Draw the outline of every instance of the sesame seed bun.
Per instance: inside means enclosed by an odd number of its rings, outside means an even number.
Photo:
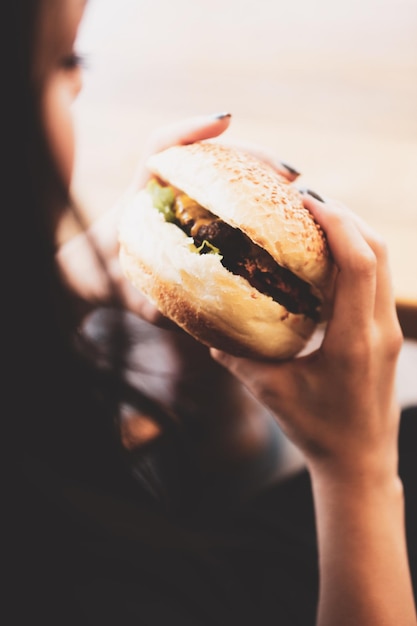
[[[120,258],[122,269],[129,281],[152,301],[160,311],[201,342],[237,355],[268,359],[291,358],[304,347],[319,321],[305,315],[291,312],[267,295],[261,293],[244,278],[224,268],[219,254],[198,254],[193,250],[192,239],[175,224],[166,222],[161,213],[154,208],[150,194],[142,189],[126,206],[120,225]],[[223,144],[207,141],[183,146],[176,146],[154,155],[148,161],[149,170],[161,180],[183,192],[229,225],[239,229],[271,255],[276,262],[309,284],[314,295],[323,303],[330,292],[334,268],[323,232],[303,204],[301,195],[296,188],[269,166],[248,153]]]

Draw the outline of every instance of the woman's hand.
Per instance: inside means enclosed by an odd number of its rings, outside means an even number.
[[[396,365],[402,341],[402,337],[396,314],[385,245],[370,228],[346,208],[335,202],[322,203],[306,195],[305,204],[325,230],[338,271],[336,282],[333,315],[327,327],[321,346],[312,353],[286,362],[268,363],[236,358],[213,351],[213,355],[246,384],[256,397],[273,411],[285,432],[304,453],[308,462],[319,467],[328,465],[339,471],[363,471],[363,464],[389,466],[392,471],[396,466],[396,438],[399,414],[395,391]]]
[[[219,136],[229,127],[231,114],[222,113],[211,116],[198,116],[162,127],[152,134],[143,151],[142,160],[126,193],[115,207],[93,223],[91,227],[62,246],[58,252],[57,259],[67,282],[82,303],[85,312],[97,305],[116,304],[152,323],[160,326],[173,327],[142,294],[132,287],[122,274],[119,262],[118,225],[119,216],[124,204],[135,192],[146,184],[149,174],[145,166],[146,160],[151,154],[177,144],[186,144]],[[242,143],[241,147],[255,154],[271,165],[289,180],[294,181],[299,174],[296,170],[278,160],[274,154],[254,144]]]
[[[321,346],[314,352],[287,362],[265,363],[236,358],[213,350],[212,355],[239,378],[259,400],[274,412],[282,428],[303,452],[310,471],[315,505],[319,553],[320,589],[317,626],[384,626],[388,624],[399,626],[415,626],[416,618],[405,539],[403,491],[397,468],[397,438],[399,423],[399,409],[395,392],[396,364],[402,342],[402,337],[396,315],[385,246],[371,229],[346,208],[334,202],[323,203],[306,196],[305,204],[325,230],[338,271],[335,289],[334,309]]]
[[[83,305],[84,313],[99,305],[114,305],[117,295],[117,304],[153,323],[164,325],[164,319],[145,297],[132,287],[122,274],[118,258],[119,249],[118,238],[118,223],[120,212],[128,198],[146,183],[148,175],[144,165],[148,156],[172,145],[189,143],[218,136],[228,128],[230,121],[230,114],[221,114],[212,116],[198,116],[158,129],[150,138],[143,152],[143,160],[137,171],[127,192],[116,206],[94,222],[88,230],[76,236],[62,246],[57,253],[57,260],[67,283]]]

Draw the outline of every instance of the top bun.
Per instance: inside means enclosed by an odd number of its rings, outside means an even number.
[[[234,147],[208,141],[203,141],[184,146],[174,146],[151,156],[146,163],[150,171],[164,181],[179,189],[231,226],[240,228],[251,240],[269,252],[278,264],[286,268],[311,285],[314,293],[323,301],[329,293],[334,268],[323,231],[311,214],[303,205],[302,196],[297,189],[269,165],[250,154]]]

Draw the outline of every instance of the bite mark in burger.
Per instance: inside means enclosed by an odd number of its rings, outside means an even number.
[[[120,258],[123,270],[130,281],[147,296],[162,312],[203,343],[237,354],[262,358],[289,358],[301,350],[320,321],[331,298],[334,268],[323,232],[303,204],[301,196],[294,186],[267,165],[249,154],[225,145],[207,141],[184,146],[176,146],[149,158],[149,168],[154,176],[146,190],[140,191],[127,207],[120,226]]]
[[[260,292],[271,297],[291,312],[306,315],[318,322],[320,301],[312,294],[310,285],[276,262],[268,252],[255,243],[239,229],[229,225],[200,205],[184,193],[177,192],[171,187],[160,184],[156,179],[152,179],[148,185],[148,190],[153,198],[154,206],[160,210],[167,221],[177,224],[185,233],[193,238],[196,249],[200,254],[217,253],[221,255],[221,262],[224,267],[233,273],[241,276]]]

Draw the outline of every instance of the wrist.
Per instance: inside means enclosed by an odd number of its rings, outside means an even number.
[[[350,446],[347,441],[345,447],[341,446],[336,453],[329,454],[306,455],[306,461],[310,472],[315,481],[319,483],[350,488],[368,488],[372,489],[385,486],[395,482],[398,477],[398,449],[396,437],[390,437],[389,443],[380,445],[365,442],[361,445],[356,443]]]
[[[331,502],[335,507],[339,507],[340,511],[358,506],[365,509],[368,502],[371,506],[383,505],[388,502],[402,504],[404,499],[402,482],[399,476],[396,465],[392,463],[387,463],[380,466],[370,463],[357,464],[349,468],[341,467],[326,467],[308,464],[311,477],[313,490],[317,502],[323,501],[327,503]]]

